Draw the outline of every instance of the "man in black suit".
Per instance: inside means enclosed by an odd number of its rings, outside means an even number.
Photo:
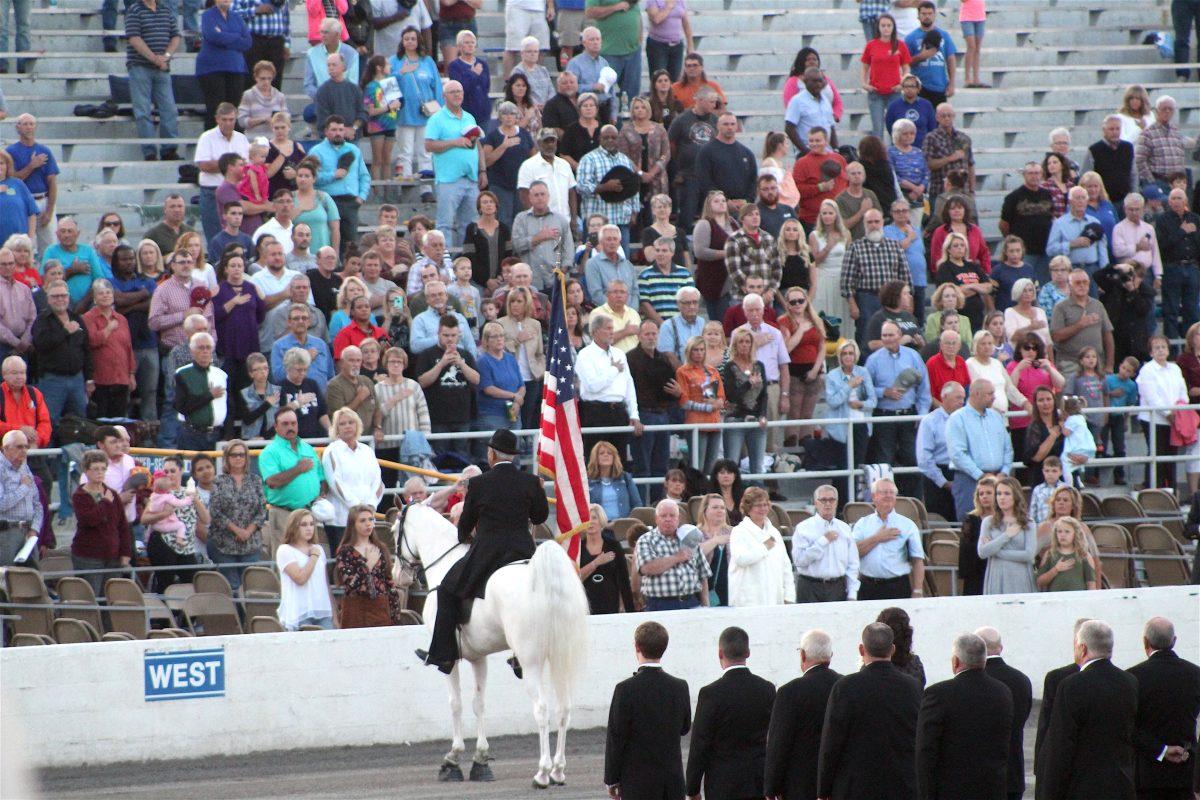
[[[979,636],[969,633],[955,638],[951,664],[955,677],[929,686],[925,691],[918,719],[917,738],[917,771],[918,797],[922,800],[954,800],[962,798],[977,800],[1004,800],[1006,794],[1008,754],[1013,712],[1012,695],[1004,684],[986,674],[987,646]]]
[[[610,707],[605,754],[604,779],[610,797],[625,800],[681,800],[686,793],[680,739],[689,732],[691,714],[688,683],[666,673],[661,667],[660,661],[669,641],[668,631],[658,622],[644,622],[635,630],[634,645],[639,667],[638,671],[615,687]]]
[[[817,763],[822,727],[829,695],[834,685],[842,676],[828,667],[833,655],[831,638],[822,630],[810,630],[801,638],[800,653],[802,676],[780,687],[775,699],[768,731],[764,794],[773,800],[811,800],[817,793]]]
[[[1038,777],[1046,800],[1135,800],[1133,735],[1136,721],[1138,694],[1137,680],[1111,662],[1114,638],[1112,628],[1100,620],[1089,620],[1081,626],[1076,636],[1075,659],[1080,666],[1080,673],[1063,678],[1057,690],[1052,715],[1041,755],[1043,771]]]
[[[746,800],[762,798],[767,733],[776,692],[773,683],[751,673],[746,664],[750,654],[749,635],[740,627],[728,627],[719,636],[718,658],[724,674],[721,678],[700,690],[690,744],[686,775],[687,793],[692,800],[700,800],[702,782],[706,800]]]
[[[890,661],[895,650],[893,629],[882,623],[873,623],[864,628],[859,651],[864,665],[860,671],[843,677],[834,685],[828,700],[818,759],[818,798],[835,800],[892,800],[896,798],[911,798],[916,795],[915,752],[916,725],[921,702],[921,689],[916,680],[895,668]]]
[[[489,441],[487,456],[491,470],[471,479],[458,524],[459,541],[472,544],[465,556],[450,569],[437,591],[437,614],[429,652],[417,651],[417,656],[449,675],[459,657],[457,629],[462,622],[462,603],[469,598],[482,597],[487,582],[493,573],[505,565],[532,557],[535,547],[529,525],[544,522],[548,516],[548,502],[540,478],[520,471],[511,461],[518,450],[516,436],[510,431],[502,429],[495,432]],[[513,658],[509,661],[520,678],[520,667]]]
[[[1040,777],[1042,764],[1041,751],[1052,714],[1057,688],[1063,679],[1079,672],[1079,663],[1072,663],[1053,670],[1045,675],[1042,697],[1035,738],[1034,753],[1034,777]],[[1080,618],[1075,621],[1073,636],[1077,637],[1079,630],[1088,619]],[[1041,783],[1039,779],[1035,785],[1035,800],[1042,800]]]
[[[1138,701],[1136,727],[1134,736],[1136,785],[1139,800],[1191,800],[1190,788],[1197,751],[1196,724],[1200,709],[1200,667],[1180,658],[1173,650],[1176,640],[1173,624],[1163,616],[1149,619],[1144,629],[1143,644],[1148,659],[1128,670],[1138,681]]]
[[[1003,647],[999,631],[992,627],[984,627],[974,631],[987,646],[987,662],[984,669],[987,674],[1005,684],[1011,693],[1013,704],[1013,715],[1008,757],[1007,778],[1007,800],[1022,800],[1025,788],[1024,745],[1024,726],[1031,712],[1032,700],[1032,688],[1030,679],[1023,673],[1006,663],[1002,657]]]

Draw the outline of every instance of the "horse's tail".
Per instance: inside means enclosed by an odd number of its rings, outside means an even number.
[[[561,702],[568,702],[586,652],[587,620],[590,612],[588,600],[574,564],[561,546],[549,540],[538,547],[530,563],[532,576],[532,613],[529,628],[538,645],[537,650],[547,661],[555,692]]]

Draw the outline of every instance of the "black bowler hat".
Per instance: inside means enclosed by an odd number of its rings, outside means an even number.
[[[621,190],[603,191],[597,193],[600,198],[609,203],[619,203],[634,197],[639,193],[641,184],[640,179],[636,173],[627,167],[619,165],[610,169],[599,182],[603,183],[615,179],[621,182]]]
[[[488,443],[488,447],[498,453],[506,455],[515,455],[519,450],[516,436],[509,430],[505,429],[501,429],[494,432]]]

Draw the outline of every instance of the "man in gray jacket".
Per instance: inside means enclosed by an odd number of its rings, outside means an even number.
[[[512,230],[512,244],[515,255],[530,266],[533,272],[535,287],[547,291],[552,284],[555,265],[570,265],[574,255],[574,246],[570,221],[550,210],[550,190],[544,181],[533,181],[529,188],[530,208],[515,215]]]

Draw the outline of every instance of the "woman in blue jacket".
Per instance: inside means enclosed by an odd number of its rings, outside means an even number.
[[[196,59],[196,74],[206,104],[205,130],[215,127],[216,108],[223,102],[229,102],[236,108],[240,102],[245,87],[247,71],[244,54],[251,47],[251,34],[243,17],[231,11],[232,0],[217,0],[201,16],[201,47]]]
[[[396,171],[397,178],[416,177],[416,173],[429,173],[423,177],[432,177],[432,163],[430,154],[425,151],[424,136],[427,117],[438,110],[430,104],[435,102],[439,109],[444,103],[441,79],[435,61],[425,53],[421,35],[416,28],[409,26],[402,32],[400,49],[390,60],[391,74],[396,76],[405,102],[399,112],[396,136],[399,150]],[[427,192],[431,201],[433,193]]]
[[[590,501],[601,506],[610,520],[629,517],[631,509],[642,505],[641,495],[630,473],[624,470],[620,457],[615,447],[607,441],[600,441],[595,444],[591,452],[587,467]]]
[[[876,403],[876,395],[872,380],[866,369],[858,364],[860,353],[858,346],[852,339],[841,344],[837,349],[838,367],[826,373],[826,387],[827,419],[849,418],[870,418]],[[865,460],[868,440],[871,432],[869,424],[854,424],[853,429],[853,450],[855,467],[861,467]],[[850,426],[844,423],[825,424],[825,434],[845,446]],[[850,496],[853,477],[850,477],[841,499],[842,503]]]

